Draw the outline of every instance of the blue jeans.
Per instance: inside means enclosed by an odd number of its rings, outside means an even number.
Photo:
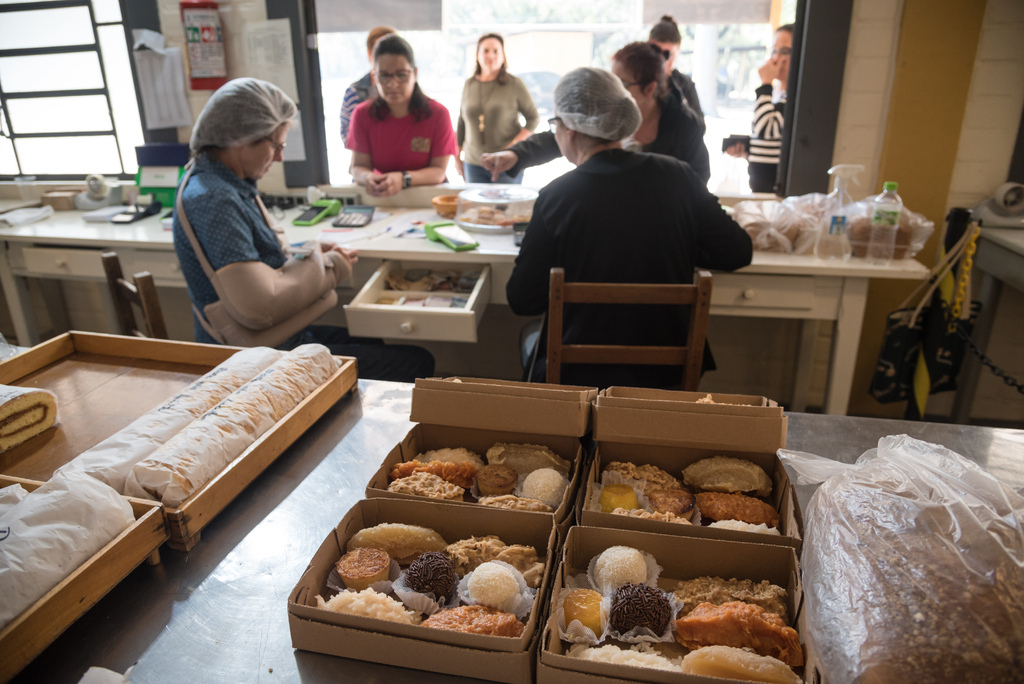
[[[490,171],[481,166],[468,163],[464,163],[464,176],[467,183],[491,183],[493,182],[505,184],[521,184],[523,179],[523,170],[515,177],[511,176],[506,172],[502,172],[499,176],[497,181],[492,181]]]

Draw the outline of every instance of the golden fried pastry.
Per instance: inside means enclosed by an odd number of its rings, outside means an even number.
[[[603,634],[603,628],[601,614],[601,605],[603,598],[601,594],[593,590],[587,589],[576,589],[567,594],[562,603],[566,627],[574,620],[579,621],[581,625],[590,629],[598,638]]]
[[[773,657],[792,667],[803,666],[804,658],[797,632],[785,624],[779,615],[766,612],[762,607],[734,600],[718,606],[708,603],[702,603],[689,613],[676,621],[676,640],[688,648],[697,649],[705,646],[720,645],[751,649],[759,654]]]
[[[393,481],[388,487],[388,491],[445,500],[463,500],[464,488],[450,483],[431,473],[423,471],[417,471],[410,475]]]
[[[682,659],[681,667],[682,673],[689,674],[767,683],[768,684],[802,684],[802,679],[798,676],[783,662],[773,657],[760,655],[738,648],[726,646],[709,646],[692,651]]]
[[[527,444],[495,443],[486,453],[487,463],[492,464],[497,464],[509,466],[521,474],[527,474],[541,468],[553,468],[568,477],[570,462],[557,455],[547,447],[542,445]]]
[[[463,632],[497,636],[519,638],[525,630],[525,625],[512,614],[480,605],[468,606],[464,605],[448,610],[444,610],[436,613],[423,621],[422,626]]]
[[[772,489],[772,481],[766,472],[757,464],[747,460],[723,456],[716,456],[697,461],[683,470],[685,484],[707,491],[733,493],[743,492],[762,497],[770,496]]]
[[[643,519],[647,519],[666,522],[684,524],[693,524],[689,519],[677,516],[671,513],[650,512],[640,508],[631,510],[622,508],[617,508],[612,511],[612,514],[621,515]]]
[[[391,479],[395,480],[407,477],[416,472],[427,472],[437,476],[448,482],[464,489],[469,489],[472,485],[478,468],[470,462],[452,463],[439,461],[425,462],[414,460],[395,465],[390,474]]]
[[[635,491],[630,485],[622,484],[609,484],[603,486],[599,499],[599,504],[600,508],[603,513],[609,513],[618,508],[629,510],[641,508]]]
[[[497,464],[489,464],[478,470],[476,474],[476,483],[481,496],[497,496],[511,494],[518,482],[518,474],[516,470],[508,466]]]
[[[627,478],[646,481],[645,491],[649,488],[665,488],[669,489],[680,488],[683,484],[669,473],[655,466],[649,464],[639,465],[627,462],[611,461],[604,467],[603,472],[616,472]]]
[[[461,463],[465,462],[470,463],[480,468],[485,465],[483,459],[476,453],[466,448],[459,447],[457,448],[444,448],[427,451],[416,456],[415,460],[426,462],[436,461],[452,463]]]
[[[711,492],[696,493],[697,506],[703,518],[716,521],[721,520],[739,520],[753,525],[764,524],[774,528],[778,526],[779,520],[778,512],[770,505],[758,499],[740,494],[735,494]]]
[[[724,579],[720,577],[705,576],[689,580],[679,581],[673,593],[682,605],[680,613],[685,615],[702,603],[718,605],[734,601],[740,601],[762,607],[766,612],[778,614],[785,624],[789,624],[786,600],[787,590],[764,580],[757,582],[745,579]]]
[[[345,554],[336,564],[336,568],[342,580],[347,588],[359,591],[365,589],[374,583],[388,579],[391,559],[387,552],[382,549],[374,548],[357,548]]]
[[[348,551],[359,548],[381,548],[401,564],[409,564],[421,554],[430,551],[443,551],[448,544],[437,532],[429,528],[401,523],[384,523],[360,530],[349,539],[347,546]]]
[[[651,506],[657,513],[669,513],[676,516],[689,519],[694,513],[696,500],[694,496],[688,489],[680,488],[662,488],[646,489],[645,494],[648,498]]]
[[[483,497],[477,502],[483,505],[506,509],[539,512],[553,512],[552,507],[538,500],[513,496],[515,495],[503,495],[499,496]]]
[[[538,587],[543,576],[545,563],[539,562],[537,552],[533,547],[522,545],[507,545],[494,534],[484,537],[473,537],[450,544],[445,550],[455,565],[457,574],[461,577],[474,570],[484,563],[493,560],[498,560],[508,563],[521,572],[528,585],[533,588]]]
[[[379,619],[413,625],[419,622],[418,615],[406,609],[402,603],[386,595],[368,588],[358,592],[345,591],[340,593],[325,602],[321,596],[316,596],[317,608],[339,613]]]

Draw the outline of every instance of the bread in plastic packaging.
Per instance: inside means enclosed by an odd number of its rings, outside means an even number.
[[[802,557],[807,630],[805,634],[831,683],[864,682],[1020,682],[1024,667],[1024,499],[972,462],[946,448],[900,435],[880,439],[878,448],[864,453],[853,467],[833,463],[841,471],[825,480],[812,497],[804,515],[806,526]],[[786,452],[779,451],[784,462],[800,471],[812,461],[788,460]]]

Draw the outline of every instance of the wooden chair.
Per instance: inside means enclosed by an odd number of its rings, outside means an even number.
[[[168,339],[166,326],[152,275],[147,270],[133,275],[134,283],[128,281],[124,278],[118,255],[114,252],[104,252],[101,256],[122,334],[163,339]],[[141,309],[146,329],[145,331],[137,327],[133,304]]]
[[[550,274],[546,382],[560,383],[562,363],[669,365],[683,366],[681,389],[695,392],[700,379],[709,313],[713,280],[710,271],[697,271],[693,285],[671,284],[572,283],[564,282],[564,268],[552,268]],[[567,345],[562,343],[564,304],[632,304],[689,305],[691,312],[685,347],[624,345]]]

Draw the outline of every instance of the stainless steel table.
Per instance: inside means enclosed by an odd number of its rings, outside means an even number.
[[[351,506],[362,497],[365,485],[386,454],[407,433],[412,385],[360,380],[357,392],[340,401],[203,531],[200,543],[187,554],[164,548],[160,566],[140,566],[22,672],[15,682],[76,682],[89,666],[96,665],[122,672],[137,662],[130,676],[134,683],[163,682],[456,682],[469,680],[292,650],[287,620],[287,597],[318,546]],[[944,445],[975,460],[1015,489],[1024,487],[1024,431],[795,413],[790,414],[788,447],[851,462],[885,435],[904,433]],[[799,488],[804,503],[812,488]]]

